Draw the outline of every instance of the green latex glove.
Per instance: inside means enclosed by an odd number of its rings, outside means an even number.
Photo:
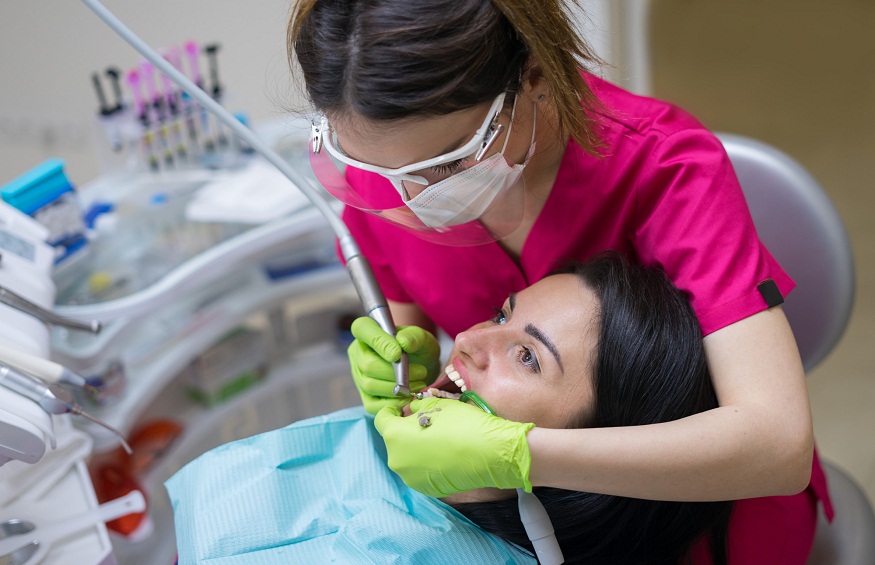
[[[410,487],[431,497],[443,497],[456,493],[484,487],[495,487],[505,489],[522,488],[531,493],[532,487],[529,477],[531,458],[526,435],[535,424],[513,422],[486,413],[473,405],[449,399],[429,398],[410,404],[414,413],[408,417],[400,417],[400,408],[388,405],[376,415],[375,426],[386,442],[389,466]]]
[[[420,391],[433,382],[439,374],[440,348],[438,341],[430,332],[416,326],[399,326],[395,339],[387,333],[370,317],[359,317],[352,323],[351,330],[355,339],[347,351],[354,380],[361,396],[366,411],[374,415],[385,406],[394,406],[399,407],[410,402],[410,398],[398,397],[394,396],[395,376],[392,364],[400,359],[402,351],[408,354],[409,362],[410,391]]]

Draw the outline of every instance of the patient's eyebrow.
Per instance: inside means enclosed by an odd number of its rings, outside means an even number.
[[[513,311],[515,307],[516,299],[516,294],[518,293],[511,293],[508,298],[510,311],[513,312]]]
[[[562,373],[564,374],[564,370],[560,355],[557,349],[551,340],[540,330],[532,324],[530,323],[525,326],[525,332],[541,342],[551,353],[554,357]]]

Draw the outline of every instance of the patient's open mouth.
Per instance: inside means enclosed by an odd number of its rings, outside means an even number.
[[[467,391],[466,383],[455,368],[451,364],[446,367],[444,371],[433,384],[433,385],[423,392],[423,397],[436,396],[446,398],[458,399],[461,392]]]

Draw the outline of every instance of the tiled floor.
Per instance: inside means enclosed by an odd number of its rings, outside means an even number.
[[[784,0],[653,0],[653,51],[655,96],[673,101],[695,113],[710,129],[738,133],[760,139],[787,152],[805,166],[825,188],[845,222],[854,251],[857,271],[856,305],[848,329],[831,355],[808,375],[817,442],[822,455],[841,466],[860,483],[875,504],[875,262],[875,37],[871,29],[875,16],[875,4],[853,0],[794,0],[792,11]]]

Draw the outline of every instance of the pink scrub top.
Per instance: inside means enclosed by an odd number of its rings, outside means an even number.
[[[735,173],[720,141],[688,113],[670,104],[630,93],[591,75],[584,76],[605,109],[599,115],[602,157],[591,156],[572,141],[568,143],[553,188],[524,245],[518,264],[495,243],[469,247],[449,247],[423,241],[409,232],[362,211],[346,207],[343,217],[371,265],[388,300],[416,304],[451,337],[493,316],[509,294],[524,289],[572,260],[581,262],[604,250],[618,250],[640,264],[659,267],[689,296],[704,336],[770,307],[759,288],[764,281],[785,296],[795,285],[759,239]],[[395,191],[391,184],[381,176],[348,167],[347,179],[361,191]],[[816,458],[810,487],[812,504],[821,499],[830,518],[832,513],[823,473]]]
[[[492,316],[492,307],[499,307],[511,292],[518,292],[572,260],[584,261],[600,251],[611,249],[626,253],[633,261],[662,268],[679,288],[687,292],[705,335],[767,308],[757,285],[771,278],[784,296],[795,286],[758,238],[736,175],[720,141],[683,110],[656,100],[635,96],[599,79],[588,77],[594,91],[611,114],[602,118],[603,157],[591,156],[572,141],[568,144],[552,190],[525,243],[518,264],[495,243],[464,248],[449,247],[423,241],[404,230],[358,210],[347,208],[343,216],[374,270],[385,294],[390,300],[416,303],[436,324],[452,336]],[[349,168],[347,178],[362,191],[395,191],[388,181],[376,174]]]

